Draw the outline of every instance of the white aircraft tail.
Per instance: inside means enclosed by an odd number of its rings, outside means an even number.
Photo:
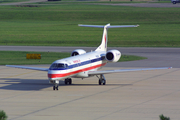
[[[85,27],[93,27],[100,28],[104,28],[102,39],[102,41],[100,45],[95,51],[107,51],[107,47],[108,37],[107,39],[108,34],[107,36],[108,32],[107,33],[109,27],[110,28],[116,28],[131,27],[137,27],[140,25],[116,25],[110,26],[112,25],[108,24],[104,26],[100,25],[80,25],[78,26]]]

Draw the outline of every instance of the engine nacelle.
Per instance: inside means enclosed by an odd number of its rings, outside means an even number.
[[[82,49],[78,49],[74,50],[71,54],[71,56],[81,55],[82,54],[86,53],[86,51]]]
[[[106,60],[109,62],[116,62],[120,59],[121,55],[121,52],[117,50],[109,50],[106,54]]]

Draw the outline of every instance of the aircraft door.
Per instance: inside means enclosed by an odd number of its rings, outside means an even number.
[[[90,56],[89,61],[89,67],[93,66],[92,65],[92,58]]]

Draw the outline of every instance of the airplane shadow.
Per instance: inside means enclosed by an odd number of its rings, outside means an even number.
[[[73,84],[70,86],[128,86],[133,84],[108,84],[104,85],[94,84]]]
[[[10,78],[0,78],[0,85],[3,87],[0,87],[0,89],[11,90],[28,91],[35,91],[43,89],[50,87],[54,86],[53,85],[52,83],[51,85],[47,79],[37,79],[39,80],[33,79],[26,79]],[[59,81],[59,85],[60,87],[62,86],[128,86],[133,84],[108,84],[104,85],[92,84],[77,84],[73,83],[72,85],[65,85],[64,82],[65,81]],[[6,81],[2,82],[1,82],[1,79]]]
[[[1,86],[2,84],[6,84],[4,86],[0,87],[0,89],[11,90],[18,90],[27,91],[40,90],[45,88],[52,87],[52,86],[47,79],[37,79],[39,80],[33,79],[26,79],[10,78],[4,78],[2,79],[6,81],[1,83],[0,81]]]

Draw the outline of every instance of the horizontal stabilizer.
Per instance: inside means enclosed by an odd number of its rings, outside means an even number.
[[[109,28],[120,28],[133,27],[137,27],[140,25],[109,25],[111,24],[103,25],[84,25],[80,24],[77,26],[84,27],[89,27],[100,28],[104,28],[102,39],[100,46],[94,51],[107,51],[107,50],[108,34],[107,36],[108,32],[107,32]]]
[[[138,27],[140,25],[113,25],[107,24],[110,26],[97,25],[84,25],[80,24],[77,26],[84,27],[89,27],[102,28],[106,27],[107,28],[119,28],[132,27]]]

